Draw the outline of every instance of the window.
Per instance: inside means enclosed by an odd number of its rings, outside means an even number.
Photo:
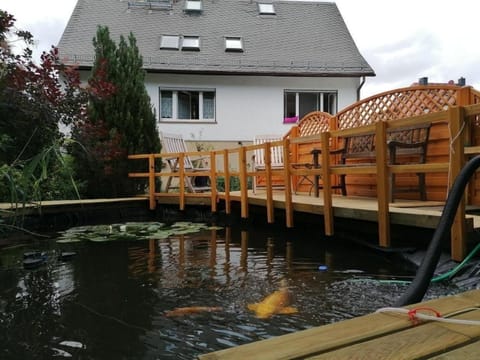
[[[225,37],[225,51],[230,52],[243,52],[243,42],[241,37]]]
[[[198,36],[184,36],[182,40],[182,50],[199,51],[200,49],[200,40]]]
[[[215,90],[171,89],[164,89],[160,88],[160,121],[190,121],[194,120],[215,122]]]
[[[163,35],[161,36],[160,45],[160,49],[170,49],[179,50],[180,36],[176,35]]]
[[[151,10],[155,9],[159,9],[161,10],[163,9],[168,10],[172,8],[172,1],[174,0],[134,0],[132,1],[128,1],[128,7],[129,9],[138,7],[142,8],[146,8]]]
[[[297,91],[293,90],[286,90],[284,94],[284,122],[287,123],[292,122],[292,119],[300,119],[311,111],[322,111],[327,112],[333,115],[337,112],[337,92],[317,91],[308,90],[306,91],[301,90]]]
[[[272,3],[258,3],[259,10],[259,14],[262,15],[275,15],[275,11],[274,6]]]
[[[186,0],[185,2],[185,6],[184,10],[187,12],[201,12],[202,10],[202,1],[200,0]]]

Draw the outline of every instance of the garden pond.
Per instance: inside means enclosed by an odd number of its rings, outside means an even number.
[[[385,306],[391,306],[407,287],[416,268],[397,254],[376,251],[340,238],[324,238],[321,234],[306,228],[288,232],[280,228],[260,227],[250,230],[237,226],[212,226],[198,223],[180,222],[167,225],[155,222],[129,223],[75,227],[41,240],[35,239],[24,244],[0,249],[0,359],[40,359],[63,358],[86,359],[194,359],[198,355],[363,315]],[[276,314],[267,318],[257,318],[247,305],[258,302],[279,288],[281,282],[286,282],[293,297],[292,305],[299,311],[292,314]],[[461,291],[449,284],[437,283],[431,285],[426,297],[431,298]],[[179,316],[169,316],[177,308],[190,308]]]

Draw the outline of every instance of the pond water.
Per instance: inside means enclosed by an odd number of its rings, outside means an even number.
[[[138,238],[129,236],[113,241],[102,241],[101,237],[92,236],[94,241],[57,242],[58,238],[36,240],[28,245],[0,249],[0,359],[40,359],[63,358],[88,359],[192,359],[201,354],[366,314],[385,306],[391,306],[408,285],[388,280],[410,280],[415,268],[397,255],[377,252],[341,239],[325,238],[306,229],[293,232],[261,227],[251,231],[236,227],[212,227],[193,233],[185,232],[165,238],[165,234],[143,235]],[[258,319],[246,306],[260,301],[278,288],[283,279],[287,281],[297,313],[288,315],[275,315],[266,319]],[[176,317],[165,315],[176,307],[213,306],[215,311],[194,313]],[[46,263],[34,269],[25,269],[24,261],[25,252],[40,251]],[[426,298],[454,293],[460,290],[437,282],[431,286]],[[72,258],[59,259],[61,251],[76,253]],[[71,231],[60,239],[67,239],[77,232]]]

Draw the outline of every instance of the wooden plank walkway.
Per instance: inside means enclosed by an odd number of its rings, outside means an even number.
[[[436,229],[445,203],[433,201],[397,200],[389,204],[390,218],[391,224],[402,225],[414,227]],[[336,218],[344,218],[375,222],[378,222],[378,202],[376,198],[353,196],[349,196],[333,195],[332,201],[333,213]],[[324,205],[321,192],[319,198],[305,194],[292,195],[292,204],[294,212],[302,212],[323,215],[324,211]],[[258,190],[255,194],[249,190],[248,195],[248,204],[266,207],[266,193]],[[273,191],[273,204],[276,209],[285,209],[285,201],[283,192],[279,191]],[[472,231],[476,228],[480,228],[480,216],[476,215],[466,215],[467,230]],[[236,192],[232,192],[230,196],[231,201],[240,201],[240,194]],[[219,194],[219,199],[223,198],[222,194]]]
[[[398,200],[390,204],[391,220],[392,224],[434,229],[437,225],[444,206],[443,202],[429,201]],[[377,198],[333,195],[334,217],[377,222]],[[49,201],[27,204],[25,206],[24,213],[34,213],[41,207],[43,212],[55,212],[74,207],[82,207],[90,205],[102,205],[121,203],[146,202],[148,206],[148,200],[144,197],[131,197],[128,198],[92,199]],[[293,211],[323,215],[323,201],[321,193],[318,198],[307,194],[298,194],[292,196]],[[266,193],[260,190],[255,193],[248,191],[248,204],[266,208]],[[187,205],[208,207],[212,204],[209,196],[197,197],[188,197],[184,200]],[[285,210],[285,199],[282,191],[273,191],[274,208]],[[467,229],[471,231],[480,227],[480,215],[467,215]],[[178,205],[178,196],[158,197],[159,204]],[[240,192],[230,192],[230,200],[234,202],[241,202]],[[10,203],[0,203],[0,210],[13,210]],[[224,193],[219,193],[218,198],[224,200]],[[22,205],[17,209],[22,212]]]
[[[480,326],[421,320],[415,325],[406,314],[387,312],[383,313],[374,313],[359,317],[239,346],[198,356],[199,360],[246,359],[278,360],[283,359],[437,359],[478,359],[480,352]],[[424,307],[435,309],[445,318],[480,321],[480,290],[473,290],[464,293],[428,301],[406,307],[410,309]],[[427,315],[433,315],[432,312],[421,312]]]
[[[14,211],[16,210],[25,214],[38,212],[38,209],[42,209],[42,211],[57,212],[69,207],[68,208],[76,207],[80,209],[85,206],[92,205],[103,205],[121,203],[125,203],[144,202],[148,200],[144,197],[128,197],[126,198],[110,198],[88,199],[66,200],[52,200],[39,202],[35,202],[23,204],[19,204],[16,209],[9,203],[0,203],[0,211]]]

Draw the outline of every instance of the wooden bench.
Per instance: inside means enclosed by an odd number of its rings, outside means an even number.
[[[391,129],[387,130],[387,140],[389,164],[412,164],[410,163],[422,164],[426,162],[427,148],[431,124],[421,124],[407,127]],[[331,154],[340,154],[340,164],[347,165],[349,160],[358,160],[354,165],[360,165],[365,162],[370,163],[374,161],[376,157],[375,140],[374,132],[366,134],[344,137],[342,147],[331,152]],[[395,181],[395,174],[390,173],[390,200],[394,202],[394,194],[400,192],[406,192],[419,191],[421,200],[425,201],[427,199],[426,194],[425,173],[417,173],[418,179],[418,186],[414,188],[410,187],[406,188],[397,187]],[[343,195],[346,195],[346,184],[345,180],[346,174],[340,175],[340,187]]]

